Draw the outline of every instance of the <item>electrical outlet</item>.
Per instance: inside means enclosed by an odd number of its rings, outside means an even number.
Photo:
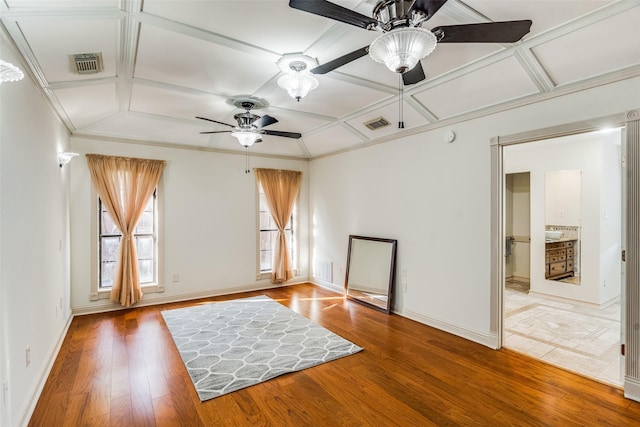
[[[25,352],[25,357],[26,367],[28,367],[30,365],[31,361],[31,351],[30,346],[27,346]]]
[[[179,282],[179,274],[173,274],[172,277],[172,282],[176,283]]]
[[[407,277],[408,273],[407,271],[407,267],[403,267],[401,271],[402,278],[403,277]]]
[[[405,293],[407,292],[407,286],[408,286],[406,282],[404,283],[402,283],[402,292]]]

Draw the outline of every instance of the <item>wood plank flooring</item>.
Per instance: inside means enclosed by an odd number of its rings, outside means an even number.
[[[553,367],[507,350],[496,351],[396,315],[387,315],[343,299],[341,295],[310,284],[305,284],[263,291],[93,315],[74,318],[28,426],[386,426],[443,426],[447,425],[506,426],[615,426],[640,425],[640,403],[625,399],[621,390]],[[258,295],[267,295],[306,317],[364,348],[362,352],[296,373],[290,374],[201,403],[159,311],[200,303]]]

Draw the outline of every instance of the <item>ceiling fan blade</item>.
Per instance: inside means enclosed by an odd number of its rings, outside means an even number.
[[[350,62],[360,58],[368,54],[369,47],[367,46],[347,54],[314,68],[309,71],[314,74],[324,74],[342,66]]]
[[[402,78],[405,85],[411,85],[417,83],[426,79],[424,71],[420,61],[419,61],[414,68],[402,74]]]
[[[253,122],[252,125],[258,128],[262,128],[278,122],[278,120],[268,115],[264,115],[258,119]]]
[[[200,134],[208,134],[225,133],[229,133],[234,131],[229,130],[227,131],[212,131],[200,132]]]
[[[378,21],[372,18],[325,0],[290,0],[288,5],[292,8],[318,15],[362,28],[369,29],[378,25]]]
[[[446,0],[416,0],[411,8],[410,7],[409,13],[415,10],[424,11],[427,17],[426,20],[432,18],[435,13],[448,1]]]
[[[234,125],[226,124],[228,123],[220,122],[215,120],[202,117],[195,117],[198,119],[204,120],[212,122],[223,125],[231,127],[235,127]]]
[[[485,23],[469,24],[445,26],[436,27],[431,30],[438,38],[440,43],[461,43],[465,42],[494,43],[511,43],[519,41],[525,35],[529,32],[532,24],[532,20],[523,20],[519,21],[509,21]]]
[[[261,133],[268,135],[284,137],[297,139],[301,138],[301,134],[300,133],[288,132],[269,130],[262,130]]]

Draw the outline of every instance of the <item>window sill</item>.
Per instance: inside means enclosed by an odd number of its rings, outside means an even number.
[[[96,301],[105,299],[109,299],[111,291],[111,288],[104,288],[106,289],[101,289],[96,292],[92,292],[90,295],[90,301]],[[142,290],[144,294],[156,293],[160,293],[164,292],[164,285],[155,284],[154,282],[150,284],[146,284],[141,286]]]

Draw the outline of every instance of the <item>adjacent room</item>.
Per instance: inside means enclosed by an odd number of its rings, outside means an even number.
[[[640,40],[640,3],[634,0],[541,1],[427,0],[246,1],[102,0],[83,1],[5,0],[0,9],[0,425],[372,425],[524,425],[632,425],[640,422],[640,221]],[[617,325],[619,336],[595,326],[592,346],[567,339],[566,325],[597,309]],[[610,352],[620,369],[600,364],[589,372],[562,363],[571,347],[580,354]],[[238,342],[260,335],[266,340],[230,349],[212,339],[233,324]],[[282,337],[273,325],[283,321],[304,331]],[[570,195],[552,196],[547,189],[562,189],[572,182]],[[215,332],[193,320],[200,315],[211,319]],[[562,340],[560,351],[532,345]],[[189,335],[207,335],[206,350],[190,351],[203,344]],[[229,371],[210,370],[222,357]],[[266,372],[260,359],[279,361]],[[605,128],[615,129],[604,137],[588,139]],[[267,326],[258,335],[252,327],[259,322]],[[542,330],[566,334],[543,337]],[[547,307],[564,308],[561,316]]]

